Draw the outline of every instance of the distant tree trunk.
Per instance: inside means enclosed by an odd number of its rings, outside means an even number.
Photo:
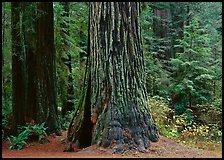
[[[67,41],[68,41],[67,36],[69,36],[69,26],[65,23],[70,23],[67,21],[62,21],[61,26],[63,29],[62,31],[61,29],[61,34],[63,43],[63,47],[62,52],[67,55],[68,58],[65,63],[68,68],[69,72],[67,83],[67,85],[66,102],[63,103],[62,110],[62,114],[65,115],[67,111],[71,111],[73,108],[74,103],[72,102],[73,98],[72,99],[74,92],[73,84],[72,71],[72,64],[71,55],[68,51],[69,49],[69,45]],[[69,2],[61,2],[61,5],[62,3],[64,9],[64,13],[61,15],[64,17],[69,18]]]
[[[11,24],[12,28],[11,32],[12,38],[12,103],[13,117],[13,121],[12,132],[15,133],[17,129],[17,125],[23,125],[25,124],[24,115],[24,111],[23,113],[25,102],[25,81],[24,62],[24,58],[25,58],[22,51],[20,27],[20,11],[19,6],[20,8],[20,3],[18,2],[11,2],[11,20],[12,18]]]
[[[192,97],[190,92],[189,95],[189,108],[192,108]]]
[[[187,11],[186,24],[187,26],[190,25],[191,20],[190,9],[190,5],[188,3],[186,7],[187,7],[186,11],[187,9],[186,13]]]
[[[160,8],[157,6],[152,6],[154,14],[157,17],[153,18],[153,30],[157,38],[160,38],[159,42],[160,41],[162,41],[158,44],[160,45],[160,49],[157,51],[158,53],[157,57],[160,59],[165,60],[163,59],[169,60],[167,59],[172,58],[171,45],[170,37],[169,33],[171,32],[170,29],[170,25],[169,23],[171,16],[169,3],[165,3],[163,7],[162,5],[162,8]]]
[[[56,75],[55,54],[56,54],[54,46],[54,32],[53,9],[53,2],[41,2],[37,4],[38,14],[41,16],[37,20],[36,24],[37,24],[36,32],[37,48],[35,53],[36,61],[36,68],[35,72],[36,76],[35,83],[36,89],[35,87],[36,95],[36,109],[35,107],[36,118],[35,120],[40,123],[46,122],[49,132],[53,133],[54,131],[58,135],[62,134],[61,133],[58,117],[57,109],[56,92]]]
[[[6,11],[2,10],[2,53],[3,53],[4,53],[5,43],[5,22],[6,20],[5,19],[6,15],[5,17],[5,12]],[[4,65],[4,58],[3,54],[2,55],[2,69]]]
[[[171,10],[172,30],[173,34],[171,38],[172,38],[172,43],[173,53],[172,58],[175,58],[177,52],[178,53],[184,53],[184,49],[185,48],[181,47],[178,48],[173,46],[176,45],[180,42],[175,41],[178,39],[183,39],[184,35],[184,22],[186,14],[185,12],[186,12],[185,6],[184,2],[172,2],[170,3],[171,7],[170,6]]]
[[[190,14],[190,7],[191,6],[187,5],[187,11],[188,15],[186,23],[188,24],[186,25],[190,25],[191,21],[191,17],[192,18]],[[193,98],[190,91],[189,92],[189,108],[193,107],[192,106],[192,98]],[[188,47],[191,49],[193,48],[193,38],[194,37],[190,36],[189,43],[190,46]],[[190,51],[189,49],[188,57],[188,61],[191,62],[192,60],[192,54],[191,50]]]
[[[147,101],[147,95],[145,85],[144,62],[141,38],[141,31],[139,19],[139,12],[140,7],[138,2],[90,2],[89,46],[89,53],[84,93],[79,108],[75,111],[75,115],[70,124],[67,136],[71,146],[68,150],[73,146],[72,143],[81,148],[94,144],[105,147],[112,146],[115,153],[122,150],[126,147],[142,150],[149,147],[150,141],[154,142],[158,141],[157,127],[151,115]]]
[[[2,10],[2,71],[4,67],[4,56],[5,42],[5,12],[6,11]],[[5,81],[5,78],[3,70],[2,72],[2,99],[3,97],[2,102],[3,100],[2,106],[6,106],[5,100],[6,98],[5,91],[3,85]]]
[[[218,46],[215,45],[212,51],[212,52],[214,56],[213,60],[214,58],[214,62],[216,62],[218,58],[217,57],[218,52],[216,47]],[[216,97],[216,80],[214,80],[213,85],[213,92],[215,99]],[[216,69],[214,72],[216,73]]]

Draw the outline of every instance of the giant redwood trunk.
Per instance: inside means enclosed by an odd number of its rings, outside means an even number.
[[[38,14],[41,16],[37,19],[36,26],[37,24],[36,36],[37,44],[37,48],[35,53],[36,61],[36,74],[35,83],[36,89],[35,87],[36,94],[35,92],[36,97],[35,101],[36,105],[35,112],[36,110],[35,120],[40,123],[46,122],[49,132],[53,133],[54,131],[57,135],[61,134],[59,122],[57,113],[56,88],[55,84],[56,78],[55,54],[54,41],[54,32],[53,9],[53,2],[40,2],[37,7],[38,9]]]
[[[75,111],[75,115],[70,124],[66,139],[70,142],[70,147],[74,146],[82,148],[94,144],[105,147],[113,147],[114,152],[121,151],[126,147],[138,149],[142,151],[149,146],[150,141],[154,142],[158,141],[158,137],[157,128],[149,109],[147,102],[147,95],[145,85],[144,63],[141,36],[141,31],[139,19],[140,9],[139,3],[135,2],[90,2],[89,37],[89,56],[87,62],[88,63],[86,72],[84,93],[79,108]]]
[[[37,119],[39,118],[35,118],[36,112],[37,114],[36,105],[36,87],[35,89],[36,80],[35,82],[36,76],[36,60],[35,53],[36,49],[35,22],[37,17],[36,16],[36,7],[35,3],[25,2],[27,3],[21,3],[22,7],[21,9],[22,15],[22,30],[23,34],[22,34],[24,42],[24,48],[26,60],[26,103],[23,110],[21,111],[25,114],[24,118],[26,122],[30,122],[33,119]]]

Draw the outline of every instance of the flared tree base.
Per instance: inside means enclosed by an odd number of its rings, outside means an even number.
[[[119,152],[125,149],[138,149],[139,151],[143,151],[150,146],[150,141],[157,142],[159,138],[157,132],[157,128],[154,122],[148,109],[144,111],[134,102],[129,105],[128,110],[122,112],[122,110],[114,109],[111,108],[109,109],[99,117],[98,121],[94,127],[93,130],[92,140],[92,144],[96,144],[100,146],[107,147],[112,147],[114,152]]]
[[[154,122],[148,109],[143,111],[137,104],[133,102],[129,107],[128,111],[122,110],[117,108],[112,106],[114,105],[109,105],[107,110],[101,113],[97,120],[96,124],[94,126],[91,120],[91,116],[84,116],[83,120],[86,120],[82,122],[75,121],[74,126],[70,126],[68,137],[68,144],[64,151],[73,151],[78,148],[82,148],[87,147],[93,144],[97,144],[98,146],[107,147],[113,148],[113,153],[121,152],[124,150],[137,150],[141,152],[150,147],[150,142],[157,142],[159,139],[157,128]],[[80,128],[76,124],[82,124],[79,131],[74,129]],[[81,120],[81,118],[77,118],[77,120]]]

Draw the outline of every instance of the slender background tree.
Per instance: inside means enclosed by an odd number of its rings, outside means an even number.
[[[25,124],[24,114],[23,109],[24,111],[25,101],[25,71],[24,69],[25,57],[22,51],[21,35],[20,30],[20,3],[18,2],[12,2],[11,5],[11,13],[12,21],[11,26],[12,24],[12,33],[11,31],[12,37],[12,98],[13,122],[13,132],[15,132],[17,128],[17,125],[21,125]]]

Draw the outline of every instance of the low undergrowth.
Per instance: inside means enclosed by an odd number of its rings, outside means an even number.
[[[25,144],[26,145],[27,145],[27,141],[33,139],[38,139],[39,144],[43,139],[46,135],[47,136],[46,132],[45,132],[47,128],[44,127],[44,124],[46,123],[38,124],[34,124],[30,123],[25,126],[18,126],[19,134],[16,136],[9,135],[8,139],[10,143],[9,149],[16,149],[21,150]]]
[[[165,99],[157,96],[158,97],[152,97],[148,100],[151,112],[154,119],[159,129],[160,134],[169,138],[174,139],[178,142],[194,148],[205,149],[218,152],[222,152],[222,130],[218,124],[217,118],[220,113],[220,109],[216,108],[214,111],[214,106],[203,105],[197,106],[202,111],[206,110],[206,113],[203,113],[196,115],[189,109],[184,113],[180,115],[175,115],[171,118],[168,118],[172,110],[168,106]],[[213,116],[204,115],[208,113]],[[196,121],[199,120],[201,121]]]

